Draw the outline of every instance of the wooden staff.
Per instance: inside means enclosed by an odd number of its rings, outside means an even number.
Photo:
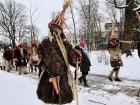
[[[78,67],[80,60],[78,58],[76,64],[75,77],[75,89],[74,94],[75,92],[76,105],[79,105],[78,94],[78,85],[77,87],[78,82],[78,78],[77,78],[79,66]]]

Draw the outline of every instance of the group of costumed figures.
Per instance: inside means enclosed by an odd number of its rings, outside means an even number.
[[[81,77],[79,79],[80,82],[84,84],[84,86],[88,86],[86,77],[90,68],[91,64],[89,58],[89,56],[85,48],[86,44],[84,41],[81,41],[79,45],[75,46],[75,48],[73,48],[66,38],[63,27],[64,21],[64,15],[65,11],[68,7],[70,2],[66,2],[63,7],[63,9],[58,16],[57,16],[50,22],[48,26],[49,28],[49,32],[48,37],[42,40],[42,42],[37,45],[34,41],[31,44],[28,50],[26,49],[25,48],[22,42],[14,49],[7,48],[3,53],[3,57],[6,61],[6,69],[9,73],[12,69],[12,63],[13,59],[15,60],[15,64],[18,71],[19,75],[23,74],[27,74],[27,62],[31,65],[36,65],[39,69],[39,81],[37,91],[37,95],[39,99],[48,104],[65,104],[70,103],[73,101],[74,97],[74,93],[78,93],[76,92],[76,88],[77,72],[76,72],[75,73],[75,81],[73,75],[70,69],[70,65],[76,68],[76,71],[79,69],[79,66],[82,73]]]
[[[12,50],[8,49],[5,52],[3,56],[6,60],[8,65],[7,67],[7,71],[10,71],[11,67],[10,66],[11,61],[13,57],[16,59],[16,65],[20,75],[22,73],[27,74],[27,70],[23,67],[26,67],[28,62],[32,68],[32,65],[37,65],[39,69],[39,81],[37,89],[37,95],[39,99],[48,104],[65,104],[70,103],[73,101],[74,97],[74,93],[76,93],[76,84],[73,82],[77,80],[77,71],[79,66],[82,73],[81,77],[79,78],[78,79],[80,83],[84,83],[84,86],[88,86],[86,78],[87,75],[91,65],[90,61],[89,56],[85,49],[86,43],[82,40],[79,45],[78,45],[73,48],[71,44],[68,42],[64,33],[63,24],[65,24],[64,19],[64,14],[69,5],[70,2],[66,2],[63,7],[63,9],[49,24],[49,33],[47,38],[43,39],[41,43],[37,45],[34,41],[31,44],[31,45],[27,51],[24,47],[22,42],[21,42],[15,50],[13,55]],[[110,63],[113,68],[109,75],[108,74],[108,79],[111,81],[121,81],[119,77],[118,76],[120,67],[124,65],[121,59],[121,51],[119,47],[121,42],[122,43],[130,43],[132,42],[118,40],[118,38],[115,32],[114,26],[112,24],[112,32],[110,37],[108,46],[109,46],[110,59]],[[73,77],[72,73],[70,69],[70,65],[76,68],[75,73],[75,80]],[[137,41],[138,51],[140,51],[140,47],[140,42]],[[137,40],[136,36],[140,37],[139,35],[135,35],[133,39]],[[114,73],[115,74],[115,78],[113,78]]]
[[[0,57],[5,59],[1,61],[4,61],[0,64],[3,64],[1,65],[1,69],[6,70],[8,72],[10,72],[12,69],[13,65],[17,66],[16,67],[16,69],[19,73],[20,76],[23,72],[23,74],[28,74],[27,67],[28,62],[32,71],[33,67],[33,66],[37,65],[37,61],[38,59],[36,55],[36,52],[35,51],[37,47],[37,44],[33,41],[32,40],[30,47],[27,49],[25,48],[23,43],[21,41],[15,49],[10,48],[8,47],[4,50],[5,49],[1,49],[1,56],[3,57]]]

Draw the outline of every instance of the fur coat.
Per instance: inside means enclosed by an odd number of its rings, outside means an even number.
[[[6,49],[3,54],[3,58],[8,61],[13,59],[13,50],[9,49]]]
[[[54,41],[53,43],[48,40],[50,39],[44,39],[41,44],[39,44],[37,51],[37,53],[42,62],[41,63],[43,64],[40,64],[41,70],[45,71],[41,74],[40,81],[37,90],[37,95],[39,99],[46,103],[53,104],[64,104],[72,102],[73,98],[73,95],[72,90],[68,82],[68,78],[67,73],[68,69],[66,65],[63,57],[60,50],[58,45],[57,42]],[[66,41],[67,42],[64,42],[65,49],[66,47],[67,55],[70,62],[71,60],[70,61],[71,58],[73,53],[71,52],[75,51],[70,44]],[[50,79],[51,77],[55,77],[59,80],[57,82],[59,86],[60,92],[60,94],[56,94],[53,84],[49,81],[49,77]]]
[[[27,58],[28,53],[26,49],[23,48],[23,56],[21,53],[20,49],[18,47],[16,50],[15,48],[14,54],[14,58],[16,58],[17,59],[16,64],[17,67],[23,66],[27,66],[28,59]]]
[[[123,63],[121,59],[121,54],[120,56],[121,52],[121,51],[119,47],[119,41],[117,40],[110,40],[109,43],[109,47],[110,59],[110,63],[112,67],[119,67],[123,65]]]

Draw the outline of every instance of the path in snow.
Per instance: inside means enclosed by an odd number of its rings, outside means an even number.
[[[129,101],[124,105],[130,105],[131,102],[131,105],[140,105],[140,97],[136,97],[136,95],[140,86],[140,80],[132,80],[125,78],[120,78],[124,81],[120,82],[110,82],[106,76],[101,75],[89,74],[88,77],[88,82],[90,86],[90,87],[87,88],[82,86],[81,83],[78,87],[79,92],[79,100],[81,103],[81,105],[85,105],[82,100],[85,99],[87,100],[84,102],[89,102],[89,105],[94,105],[92,104],[99,105],[117,105],[115,104],[114,104],[114,100],[121,100],[123,104],[124,104],[125,99]],[[33,82],[37,85],[38,77],[36,73],[31,73],[33,74],[21,75],[22,78],[30,78],[36,81]],[[20,77],[17,72],[13,70],[14,71],[12,71],[6,74],[8,75],[12,74],[13,76],[15,75]],[[73,103],[69,105],[75,105],[73,101]],[[125,96],[127,98],[124,98]],[[119,97],[120,99],[117,98]],[[123,98],[121,98],[122,96]],[[102,102],[101,100],[102,98]]]

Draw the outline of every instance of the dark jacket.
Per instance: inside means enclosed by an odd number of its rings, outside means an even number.
[[[3,58],[6,60],[12,60],[13,58],[13,51],[11,49],[7,49],[4,51]]]
[[[85,51],[81,48],[80,47],[80,51],[82,55],[82,61],[80,67],[80,71],[84,73],[85,72],[86,72],[90,71],[90,67],[91,65],[88,55],[87,56],[86,52],[83,52]]]
[[[14,58],[16,58],[17,59],[16,64],[17,67],[23,66],[27,66],[28,59],[27,58],[28,53],[26,49],[23,49],[23,56],[21,55],[20,50],[18,47],[16,50],[15,48],[14,54]]]
[[[82,57],[80,65],[80,71],[83,73],[88,73],[86,72],[90,71],[90,69],[91,63],[89,59],[88,54],[85,54],[87,53],[83,50],[85,49],[83,49],[79,46],[75,46],[75,49],[81,52]]]

